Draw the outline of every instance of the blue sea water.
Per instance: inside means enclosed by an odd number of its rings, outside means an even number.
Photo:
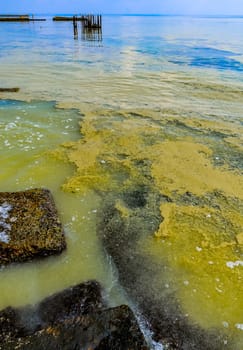
[[[1,23],[0,49],[0,63],[1,85],[20,85],[23,94],[27,93],[29,98],[47,98],[50,88],[52,92],[52,99],[69,100],[70,95],[84,102],[91,102],[88,93],[99,93],[99,104],[108,104],[115,100],[121,104],[126,98],[128,86],[144,84],[146,89],[145,96],[140,92],[139,100],[150,99],[148,87],[157,89],[159,82],[160,74],[176,72],[185,73],[197,78],[199,76],[212,77],[242,83],[243,53],[243,47],[241,37],[243,25],[243,17],[215,17],[145,16],[103,16],[102,33],[89,36],[83,35],[80,23],[78,27],[79,37],[74,41],[72,22],[53,22],[51,16],[42,16],[48,20],[44,22],[20,23]],[[86,89],[83,96],[76,96],[75,83],[80,84]],[[61,90],[64,84],[66,88],[66,94]],[[97,87],[91,88],[95,83]],[[137,99],[133,94],[133,100]]]
[[[124,48],[131,47],[133,51],[144,57],[149,56],[156,60],[158,64],[163,60],[162,70],[167,67],[178,69],[185,69],[189,67],[211,68],[220,70],[241,71],[242,67],[241,61],[243,50],[241,38],[243,23],[243,18],[211,17],[150,16],[103,16],[102,45],[100,45],[99,60],[105,64],[106,55],[119,56]],[[87,42],[72,42],[72,23],[66,22],[52,22],[51,17],[45,17],[47,22],[21,23],[1,23],[1,50],[0,54],[3,62],[7,55],[10,59],[12,55],[20,54],[23,49],[26,55],[22,58],[26,63],[32,61],[39,55],[42,60],[48,60],[52,62],[70,62],[70,49],[87,46]],[[92,58],[88,61],[82,60],[82,54],[78,62],[90,64],[95,63]],[[113,62],[110,66],[111,70],[117,62]]]

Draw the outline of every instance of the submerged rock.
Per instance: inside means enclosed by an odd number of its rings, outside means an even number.
[[[0,312],[0,349],[8,350],[12,349],[39,350],[54,349],[67,350],[89,349],[104,350],[110,349],[123,350],[129,349],[140,350],[148,350],[144,337],[132,312],[128,306],[124,305],[113,308],[107,308],[102,297],[102,293],[101,286],[95,281],[88,281],[88,282],[75,286],[48,298],[34,307],[30,306],[18,309],[8,308]]]
[[[11,88],[0,88],[0,92],[17,92],[21,89],[18,87],[15,87]]]
[[[61,253],[66,247],[65,239],[63,229],[59,219],[56,207],[50,191],[46,189],[31,189],[31,190],[16,192],[0,192],[0,265],[6,265],[13,262],[21,262],[56,254]]]

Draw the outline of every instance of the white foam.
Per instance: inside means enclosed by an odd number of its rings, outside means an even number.
[[[4,221],[0,220],[0,227],[1,227],[6,230],[9,230],[10,232],[11,226],[11,225],[7,223],[3,220]]]
[[[226,262],[226,266],[232,269],[236,267],[241,266],[243,267],[243,261],[239,260],[238,260],[234,262],[232,261],[230,261]]]
[[[227,321],[223,321],[222,324],[225,328],[228,328],[229,327],[229,323]]]
[[[236,328],[243,331],[243,324],[241,323],[236,323],[235,326]]]
[[[6,243],[10,242],[10,238],[7,232],[11,230],[11,225],[5,221],[9,218],[9,211],[11,211],[12,207],[9,203],[5,202],[1,205],[0,206],[0,225],[1,229],[3,229],[0,233],[0,241]]]
[[[5,219],[7,219],[9,216],[9,211],[13,210],[12,209],[12,207],[9,203],[5,202],[1,205],[0,206],[0,218]]]
[[[17,217],[13,217],[15,216],[11,217],[9,221],[12,222],[16,222],[17,221]]]
[[[154,341],[152,341],[152,349],[157,350],[163,350],[164,348],[162,344]]]
[[[3,232],[0,232],[0,241],[5,243],[9,243],[10,239],[10,238],[6,232],[5,231],[1,231]]]

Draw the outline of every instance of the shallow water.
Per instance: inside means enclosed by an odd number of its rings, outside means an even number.
[[[143,16],[104,16],[103,21],[102,41],[84,41],[80,34],[78,40],[73,39],[72,24],[47,22],[25,23],[1,23],[1,39],[0,65],[1,87],[19,86],[21,91],[13,95],[1,92],[0,109],[0,149],[2,169],[0,173],[0,191],[12,191],[38,187],[48,187],[53,192],[67,236],[68,248],[66,254],[40,262],[5,268],[1,272],[0,307],[33,303],[52,292],[90,278],[96,278],[103,283],[111,295],[111,303],[120,303],[124,297],[109,259],[105,254],[96,233],[96,217],[102,204],[102,195],[143,185],[171,200],[168,204],[161,201],[161,223],[159,229],[148,237],[141,235],[140,250],[156,262],[161,276],[154,286],[162,292],[171,286],[184,311],[192,321],[204,328],[217,328],[232,336],[234,340],[234,350],[239,349],[243,340],[242,323],[242,271],[243,183],[242,173],[243,163],[243,74],[242,18],[199,18]],[[129,216],[129,208],[118,200],[116,207],[125,218]],[[164,273],[164,264],[168,266],[169,275]]]
[[[15,191],[30,188],[43,187],[51,189],[57,205],[64,228],[68,245],[68,251],[63,253],[60,257],[49,258],[44,261],[35,263],[27,263],[23,265],[3,268],[1,272],[1,293],[0,304],[1,308],[11,305],[16,306],[39,301],[45,296],[66,287],[88,279],[99,279],[107,286],[108,290],[112,289],[114,275],[107,259],[103,254],[95,233],[95,218],[99,204],[99,198],[92,191],[81,197],[62,192],[60,188],[66,177],[72,173],[74,167],[69,164],[49,156],[49,151],[61,143],[79,138],[78,125],[80,114],[75,110],[58,110],[53,102],[35,102],[29,103],[6,100],[0,101],[1,159],[3,170],[0,176],[1,180],[0,185],[1,191]]]

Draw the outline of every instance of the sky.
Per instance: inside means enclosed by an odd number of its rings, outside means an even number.
[[[123,14],[161,14],[206,15],[243,15],[243,0],[0,0],[0,14],[13,13],[29,13],[37,14],[41,13],[46,14],[71,13],[69,14],[80,13]]]

